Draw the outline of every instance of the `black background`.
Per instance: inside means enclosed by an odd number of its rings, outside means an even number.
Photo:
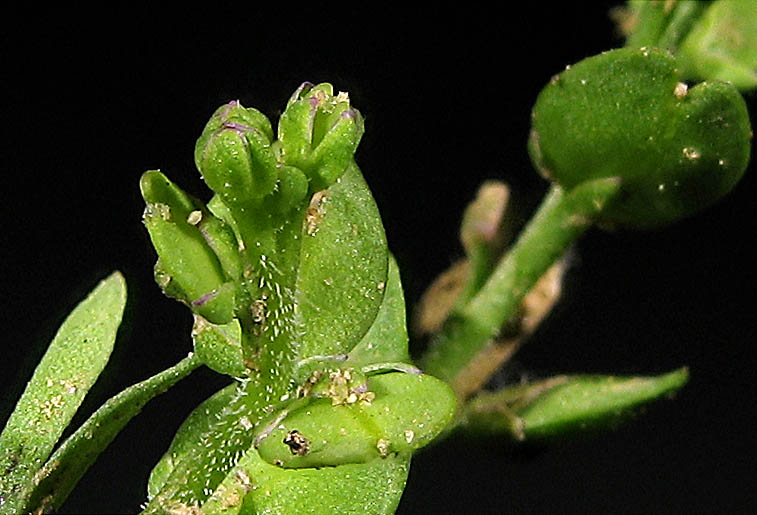
[[[409,310],[432,278],[462,254],[456,234],[461,212],[485,178],[501,178],[513,185],[527,215],[548,186],[531,169],[525,149],[531,107],[540,88],[567,64],[620,44],[606,11],[614,2],[544,6],[534,1],[531,6],[446,11],[438,7],[366,13],[338,5],[270,13],[250,5],[220,12],[173,13],[169,16],[127,11],[90,12],[91,19],[69,12],[33,12],[6,18],[0,35],[3,51],[0,172],[2,186],[1,307],[4,420],[61,320],[97,281],[116,268],[125,274],[129,287],[129,305],[114,356],[80,411],[91,412],[112,394],[175,363],[190,351],[190,315],[181,305],[162,296],[152,280],[153,251],[142,225],[138,178],[144,170],[158,168],[195,195],[208,198],[191,159],[194,141],[214,108],[233,98],[276,118],[291,92],[304,80],[330,82],[348,92],[367,120],[357,159],[380,207],[392,251],[400,262]],[[423,452],[414,461],[399,513],[716,512],[754,508],[755,333],[755,166],[735,190],[716,207],[669,228],[649,233],[604,233],[592,229],[574,249],[563,300],[517,359],[509,377],[525,373],[540,377],[559,372],[658,373],[688,364],[692,382],[674,399],[652,407],[647,414],[614,432],[514,454],[494,442],[447,441]],[[124,430],[82,481],[62,511],[88,513],[135,512],[144,499],[146,477],[190,409],[225,383],[223,378],[203,369],[154,401]],[[753,118],[757,108],[754,94],[748,99]]]

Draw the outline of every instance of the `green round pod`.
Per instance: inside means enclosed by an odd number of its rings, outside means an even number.
[[[412,452],[430,443],[453,419],[456,407],[456,397],[447,384],[429,375],[405,373],[390,373],[369,377],[370,401],[360,400],[350,404],[333,405],[330,398],[318,399],[291,413],[266,436],[260,442],[258,449],[261,457],[268,462],[286,468],[298,468],[332,466],[354,463],[364,463],[396,453]]]
[[[622,181],[622,192],[601,215],[602,222],[628,227],[647,228],[662,226],[697,212],[718,200],[734,187],[743,174],[749,161],[751,129],[745,103],[734,86],[720,82],[704,82],[690,89],[679,80],[675,59],[668,53],[660,50],[623,48],[585,59],[557,76],[542,90],[533,109],[529,151],[533,162],[542,175],[568,189],[588,180],[618,176]]]

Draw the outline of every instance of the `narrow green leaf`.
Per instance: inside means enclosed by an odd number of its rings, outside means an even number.
[[[625,377],[590,375],[584,376],[559,376],[542,381],[503,389],[499,391],[482,393],[467,404],[463,412],[461,428],[469,432],[479,434],[505,434],[516,440],[533,440],[556,437],[578,431],[600,429],[617,423],[632,414],[640,406],[656,400],[682,388],[688,380],[688,369],[682,368],[663,375],[648,377]]]
[[[38,511],[46,512],[59,508],[77,483],[99,455],[131,419],[138,414],[148,401],[167,390],[176,383],[188,375],[202,363],[191,354],[174,366],[146,380],[131,386],[110,399],[102,406],[72,435],[60,446],[41,470],[34,476],[32,489],[26,494],[26,507],[24,511]]]
[[[96,287],[70,314],[61,326],[34,373],[0,437],[0,504],[0,513],[20,513],[22,497],[21,492],[28,488],[35,473],[40,469],[91,387],[105,366],[111,353],[126,301],[126,286],[123,276],[116,271]]]

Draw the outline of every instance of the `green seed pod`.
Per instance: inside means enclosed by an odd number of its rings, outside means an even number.
[[[637,228],[649,228],[663,225],[694,213],[713,203],[733,188],[743,174],[749,159],[751,131],[745,103],[735,88],[728,83],[706,82],[689,89],[679,81],[676,62],[670,54],[659,50],[626,48],[611,51],[583,60],[557,76],[541,91],[533,110],[529,150],[535,166],[546,177],[569,189],[589,180],[607,177],[619,177],[622,181],[622,192],[602,214],[602,222]]]
[[[206,126],[195,147],[195,162],[208,186],[228,204],[239,204],[268,195],[274,188],[277,176],[276,169],[276,159],[271,148],[272,132],[270,123],[265,116],[255,109],[245,109],[237,102],[231,102],[216,111]]]
[[[199,213],[203,213],[201,204],[185,193],[158,171],[148,171],[141,177],[140,184],[142,195],[147,205],[144,214],[144,222],[159,257],[155,270],[156,281],[166,294],[188,304],[193,311],[216,323],[227,323],[232,319],[234,308],[234,287],[227,280],[217,256],[194,222]],[[206,211],[204,216],[211,217]]]
[[[454,416],[457,399],[446,383],[425,374],[389,373],[370,377],[367,384],[372,396],[350,404],[333,405],[329,398],[319,399],[291,413],[260,441],[258,448],[261,457],[270,463],[289,468],[333,466],[351,463],[363,463],[395,453],[411,452],[426,445],[444,429]]]
[[[678,49],[677,56],[683,75],[701,80],[718,80],[729,81],[742,90],[757,88],[757,6],[753,0],[719,0],[710,5],[704,15],[694,27]]]
[[[279,121],[278,136],[281,143],[281,155],[284,162],[303,170],[314,183],[311,187],[311,192],[323,189],[334,183],[352,160],[356,149],[364,131],[363,120],[359,112],[350,106],[349,98],[346,93],[333,94],[333,87],[326,83],[315,86],[305,82],[293,95]]]

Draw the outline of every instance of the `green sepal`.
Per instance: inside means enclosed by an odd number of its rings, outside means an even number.
[[[194,223],[205,240],[216,256],[227,279],[233,281],[239,280],[242,276],[243,270],[243,266],[239,248],[239,241],[233,229],[219,217],[214,215],[207,208],[200,211],[195,211],[196,215],[191,221],[194,222],[199,217],[199,222]]]
[[[703,83],[690,89],[680,82],[675,59],[669,54],[661,50],[623,48],[585,59],[557,76],[541,91],[533,110],[529,150],[535,166],[546,177],[569,189],[588,180],[606,177],[621,177],[622,192],[600,216],[606,224],[642,228],[658,227],[692,214],[715,202],[733,188],[745,171],[750,151],[751,126],[744,101],[734,86],[724,83]]]
[[[342,92],[334,96],[332,85],[326,83],[315,85],[304,83],[293,95],[279,121],[278,135],[281,146],[281,158],[286,164],[294,166],[304,171],[311,180],[311,192],[326,188],[334,182],[351,162],[364,130],[363,119],[359,112],[351,107],[348,96]]]
[[[234,285],[228,282],[217,256],[199,228],[194,224],[197,214],[203,217],[212,216],[200,203],[190,197],[158,171],[148,171],[141,177],[140,186],[146,205],[143,219],[159,258],[155,270],[156,281],[166,294],[188,304],[193,311],[216,323],[228,323],[234,315]]]
[[[195,151],[195,162],[207,185],[227,203],[231,205],[239,205],[264,196],[273,191],[277,179],[276,158],[271,147],[273,134],[269,120],[258,111],[252,108],[244,108],[237,102],[231,102],[216,111],[206,126],[196,144]]]
[[[637,412],[639,407],[671,394],[684,386],[688,380],[688,369],[682,368],[665,374],[649,377],[624,377],[595,375],[575,376],[559,376],[541,381],[510,387],[494,392],[484,392],[468,402],[462,411],[460,429],[473,434],[486,435],[507,435],[514,440],[535,440],[550,439],[575,433],[613,427]]]
[[[219,325],[211,323],[199,315],[195,315],[192,330],[192,338],[196,355],[204,364],[216,372],[238,378],[243,378],[249,375],[251,368],[245,365],[241,342],[241,330],[238,320],[233,320],[227,324]]]
[[[43,466],[61,435],[70,422],[87,393],[105,366],[111,354],[126,302],[126,284],[120,272],[115,272],[99,284],[67,317],[60,327],[34,372],[0,436],[0,499],[0,511],[4,514],[26,513],[24,507],[36,487],[35,476]]]
[[[703,16],[688,34],[681,44],[677,54],[679,65],[684,76],[698,80],[717,80],[728,81],[741,90],[750,90],[757,87],[757,6],[753,0],[720,0],[710,4]]]
[[[260,442],[258,449],[261,457],[268,462],[286,468],[301,468],[334,466],[351,463],[367,463],[378,457],[385,457],[392,453],[409,453],[426,445],[444,429],[454,416],[456,405],[455,395],[445,383],[428,375],[403,373],[390,373],[370,377],[367,383],[368,391],[376,395],[369,401],[359,400],[353,403],[334,405],[329,398],[318,399],[291,413]]]

